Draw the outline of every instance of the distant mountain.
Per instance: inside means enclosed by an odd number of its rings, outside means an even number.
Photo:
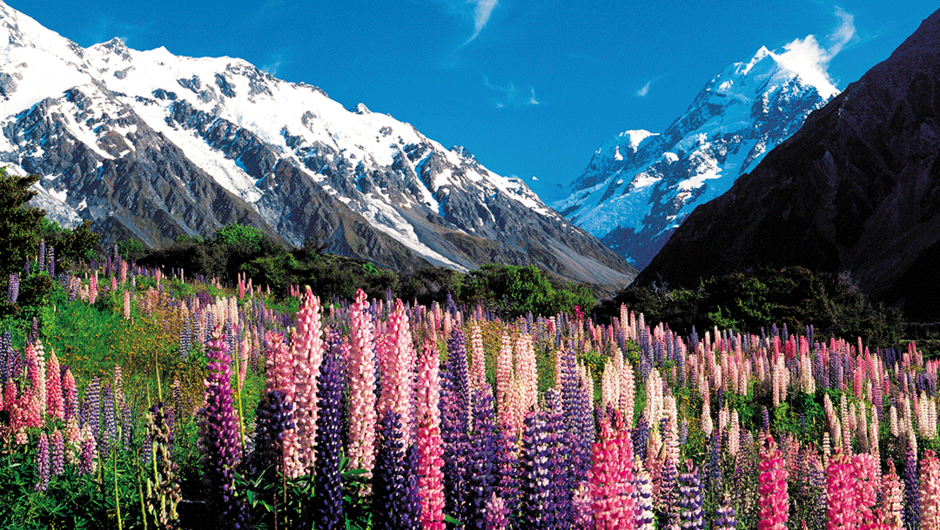
[[[663,279],[674,285],[696,286],[700,278],[736,270],[769,266],[797,265],[828,272],[849,271],[870,297],[903,307],[910,318],[940,318],[940,133],[940,10],[929,17],[888,59],[874,67],[818,112],[812,113],[798,132],[766,156],[750,174],[741,177],[727,193],[695,210],[637,279],[640,284]]]
[[[677,118],[661,135],[642,130],[627,131],[610,140],[596,151],[589,165],[571,187],[571,195],[566,199],[553,203],[553,207],[642,270],[694,208],[726,192],[739,176],[753,169],[769,151],[797,130],[811,111],[820,108],[839,92],[824,77],[792,60],[786,52],[777,54],[762,47],[748,62],[732,64],[705,85],[683,115]]]
[[[584,281],[614,290],[631,281],[637,271],[599,242],[542,203],[521,180],[492,174],[464,148],[446,149],[407,124],[368,110],[364,104],[348,111],[317,87],[281,81],[240,59],[178,57],[163,48],[143,52],[129,49],[118,39],[84,49],[0,2],[0,40],[6,44],[0,57],[0,164],[8,164],[12,172],[41,174],[36,203],[66,227],[87,219],[111,241],[132,235],[151,247],[164,245],[180,235],[209,235],[232,220],[257,227],[295,246],[309,238],[325,245],[328,252],[362,258],[399,270],[410,270],[424,261],[465,271],[485,263],[537,264],[569,280]]]

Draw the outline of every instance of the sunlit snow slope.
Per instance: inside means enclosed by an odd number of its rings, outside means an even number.
[[[179,57],[162,48],[149,51],[130,50],[118,39],[84,49],[0,2],[0,41],[9,43],[0,53],[0,163],[9,164],[11,172],[41,174],[36,202],[67,227],[89,218],[111,240],[132,235],[149,245],[162,245],[180,235],[211,235],[219,226],[234,221],[257,226],[296,246],[312,239],[332,252],[368,259],[400,270],[413,268],[423,261],[465,271],[485,263],[537,264],[566,278],[615,288],[628,282],[636,272],[626,262],[541,202],[522,181],[491,173],[463,148],[448,149],[388,115],[370,112],[362,103],[349,111],[317,87],[278,80],[241,59]]]
[[[661,135],[645,131],[627,131],[610,140],[597,150],[585,171],[571,186],[572,195],[552,205],[577,225],[599,238],[610,248],[641,269],[645,267],[693,209],[727,191],[739,176],[752,170],[767,152],[798,130],[811,111],[820,108],[839,92],[818,71],[802,69],[783,52],[778,55],[762,47],[750,61],[731,65],[706,84],[685,113],[677,119]]]

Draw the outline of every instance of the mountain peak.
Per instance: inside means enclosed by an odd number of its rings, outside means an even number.
[[[0,57],[0,161],[14,174],[41,174],[34,202],[66,227],[87,219],[110,242],[132,236],[149,246],[160,246],[180,235],[211,235],[218,227],[234,221],[259,228],[289,244],[299,245],[309,238],[323,243],[330,252],[365,259],[396,270],[412,270],[427,262],[463,271],[490,262],[542,266],[567,280],[590,282],[609,292],[629,282],[636,273],[624,260],[546,206],[519,180],[492,173],[464,150],[451,151],[389,115],[371,113],[364,103],[348,109],[313,85],[281,81],[240,59],[180,57],[162,49],[133,51],[119,38],[84,49],[0,3],[0,42],[12,42]]]
[[[695,207],[724,193],[738,177],[751,169],[773,148],[798,129],[811,111],[819,108],[837,92],[826,79],[812,76],[792,59],[797,52],[785,49],[778,54],[762,46],[748,61],[729,65],[705,85],[684,113],[661,134],[643,130],[628,130],[614,137],[599,148],[582,174],[572,185],[573,195],[552,205],[576,224],[599,238],[612,249],[642,268]]]
[[[801,266],[819,272],[839,273],[849,270],[862,291],[874,300],[902,307],[910,319],[938,320],[940,289],[936,273],[940,257],[940,155],[940,109],[934,96],[940,92],[940,10],[931,15],[889,58],[875,66],[809,118],[801,128],[719,198],[697,207],[636,280],[643,284],[664,280],[675,286],[697,286],[701,278],[761,267]]]

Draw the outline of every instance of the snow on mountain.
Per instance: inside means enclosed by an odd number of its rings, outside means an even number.
[[[571,184],[572,195],[551,205],[639,268],[643,269],[693,209],[727,191],[738,177],[754,168],[767,153],[797,130],[812,110],[820,108],[839,92],[818,69],[805,66],[787,51],[775,53],[763,47],[747,62],[731,64],[704,86],[688,109],[660,135],[645,131],[627,131],[613,138],[596,151],[582,175]]]
[[[348,110],[316,86],[279,80],[241,59],[179,57],[162,48],[146,51],[129,50],[119,38],[84,49],[0,2],[0,40],[10,43],[0,54],[0,163],[9,164],[11,173],[40,173],[37,202],[62,224],[72,226],[85,219],[156,246],[178,235],[207,235],[230,220],[263,226],[295,246],[309,239],[332,241],[330,250],[401,267],[406,260],[399,246],[431,263],[466,270],[487,262],[537,263],[567,278],[614,286],[628,282],[636,272],[605,247],[541,202],[522,180],[500,176],[484,168],[465,148],[448,149],[388,115],[372,112],[363,104]]]

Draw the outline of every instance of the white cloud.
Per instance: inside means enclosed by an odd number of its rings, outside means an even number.
[[[468,43],[472,41],[478,36],[489,20],[493,10],[498,4],[498,0],[466,0],[471,4],[475,4],[474,15],[474,32],[467,42]]]
[[[640,97],[645,97],[648,93],[650,89],[652,81],[654,80],[650,80],[641,88],[636,92],[636,95]]]
[[[835,15],[840,21],[838,25],[825,39],[826,47],[822,46],[812,34],[803,39],[797,39],[784,46],[785,52],[779,55],[780,61],[788,68],[798,73],[809,82],[819,86],[831,85],[834,91],[835,82],[829,77],[827,70],[830,61],[848,45],[858,40],[857,34],[854,24],[854,17],[839,7],[835,7]]]
[[[530,88],[531,92],[530,98],[528,102],[528,104],[532,105],[536,105],[541,104],[537,100],[535,95],[534,88]]]
[[[491,83],[487,76],[483,75],[483,83],[489,89],[498,94],[495,104],[496,108],[517,107],[542,104],[537,100],[534,88],[529,87],[528,96],[524,91],[520,91],[516,86],[514,82],[511,82],[507,85],[499,85]]]

